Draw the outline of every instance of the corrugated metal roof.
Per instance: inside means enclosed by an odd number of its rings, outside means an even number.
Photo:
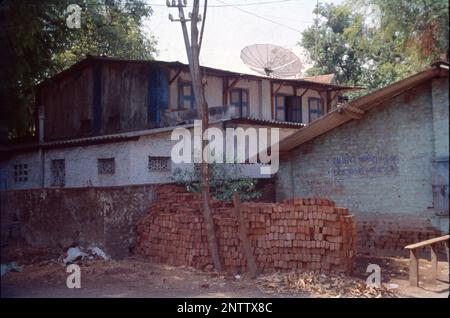
[[[310,76],[304,77],[301,79],[308,81],[309,81],[326,84],[335,84],[335,75],[333,74],[323,74],[325,75]]]
[[[346,86],[342,86],[311,81],[300,79],[282,79],[272,78],[265,76],[261,76],[230,71],[209,67],[203,66],[200,68],[209,75],[217,75],[235,77],[244,77],[248,79],[254,79],[258,80],[263,79],[269,80],[276,83],[300,86],[305,86],[322,90],[338,91],[360,89],[356,87]],[[40,86],[58,80],[75,71],[95,61],[109,63],[122,63],[145,64],[149,64],[179,68],[184,68],[187,72],[189,69],[189,65],[177,61],[167,62],[169,61],[147,60],[133,60],[96,56],[88,56],[88,57],[76,63],[67,69],[49,78],[38,84]]]

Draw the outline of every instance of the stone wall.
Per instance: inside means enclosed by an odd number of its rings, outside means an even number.
[[[18,190],[6,191],[1,191],[1,241],[3,245],[11,241],[22,239],[27,243],[33,246],[59,247],[64,248],[76,243],[98,245],[114,258],[119,258],[127,256],[136,243],[136,230],[138,222],[147,212],[154,199],[155,186],[150,184],[145,186],[114,187],[106,188],[82,188]]]
[[[259,270],[263,272],[298,269],[343,272],[351,272],[355,255],[356,233],[355,221],[346,208],[335,207],[334,202],[324,199],[297,199],[281,203],[242,203],[241,214],[245,221],[250,241]],[[201,269],[213,267],[207,243],[206,228],[200,208],[201,204],[200,195],[186,192],[181,188],[173,186],[161,186],[157,192],[157,200],[151,207],[148,214],[140,224],[138,230],[139,234],[137,252],[148,257],[154,261],[175,265],[190,266]],[[246,263],[239,238],[237,221],[233,214],[232,204],[212,200],[213,215],[219,246],[219,252],[226,270],[245,271]]]

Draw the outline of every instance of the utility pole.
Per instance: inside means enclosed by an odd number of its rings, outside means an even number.
[[[201,75],[199,57],[200,51],[199,40],[199,34],[197,24],[201,19],[199,15],[199,0],[194,0],[192,14],[188,15],[190,19],[185,19],[184,10],[187,4],[187,0],[167,0],[167,7],[172,8],[177,7],[179,12],[179,19],[174,19],[170,13],[169,18],[172,22],[177,21],[181,22],[182,29],[185,43],[192,83],[197,109],[201,115],[201,131],[205,132],[209,125],[209,113],[204,91],[204,85]],[[209,250],[211,254],[214,266],[217,271],[222,271],[222,264],[220,258],[211,207],[210,200],[210,189],[209,185],[210,179],[209,174],[208,159],[203,152],[207,145],[207,141],[201,135],[202,145],[201,180],[202,202],[202,209],[207,232]],[[191,21],[191,39],[189,39],[186,22]],[[207,1],[205,0],[205,13],[206,11]],[[200,39],[203,38],[201,33]]]

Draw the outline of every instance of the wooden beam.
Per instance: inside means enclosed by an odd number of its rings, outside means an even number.
[[[180,75],[182,71],[181,67],[180,69],[178,69],[174,76],[169,80],[169,85],[171,85],[178,77]]]
[[[419,269],[418,262],[417,254],[417,250],[415,249],[411,249],[410,252],[410,256],[409,275],[410,286],[418,287],[418,283],[419,277],[418,273]]]
[[[229,82],[228,78],[223,78],[223,104],[226,105],[228,104],[228,95],[231,89],[233,89],[241,79],[242,78],[236,77],[231,84],[228,84]]]
[[[240,212],[240,206],[241,204],[239,195],[236,191],[233,194],[233,212],[237,222],[238,226],[239,238],[242,244],[244,254],[246,258],[247,268],[249,271],[252,278],[256,278],[258,275],[258,271],[255,259],[250,242],[248,236],[247,229],[245,225],[244,219]]]
[[[442,236],[424,241],[406,246],[405,249],[415,249],[420,247],[424,247],[435,243],[449,241],[450,237],[450,235],[446,235]]]
[[[272,115],[272,119],[275,119],[275,115],[274,102],[273,85],[273,84],[274,83],[270,82],[271,103],[271,109]]]
[[[300,96],[302,98],[309,90],[309,88],[306,88],[302,93]]]
[[[284,85],[286,83],[282,82],[279,86],[275,91],[274,93],[273,91],[273,96],[275,96],[280,90]]]

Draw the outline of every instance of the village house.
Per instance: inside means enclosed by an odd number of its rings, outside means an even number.
[[[280,127],[280,171],[272,176],[260,176],[258,164],[243,164],[242,175],[266,180],[275,186],[273,199],[278,202],[295,197],[315,197],[331,199],[354,214],[358,230],[358,253],[373,255],[381,253],[391,254],[403,251],[404,246],[448,232],[448,172],[449,144],[448,63],[440,62],[423,71],[347,103],[337,103],[340,93],[354,88],[338,86],[331,75],[295,80],[277,79],[236,73],[204,67],[206,97],[209,105],[211,125],[223,130],[228,127]],[[66,246],[74,241],[97,242],[114,256],[125,256],[136,243],[136,224],[148,211],[160,184],[170,182],[175,167],[170,160],[172,130],[177,127],[192,128],[194,119],[198,117],[192,94],[188,66],[177,62],[129,61],[95,57],[89,57],[38,86],[37,105],[39,110],[37,118],[38,139],[35,143],[12,146],[2,153],[1,172],[2,204],[2,237],[22,237],[31,244]]]
[[[277,200],[295,197],[324,197],[335,201],[338,205],[348,207],[355,216],[358,224],[358,252],[372,254],[402,252],[407,244],[438,236],[449,231],[449,129],[448,62],[436,62],[428,69],[338,107],[280,142],[281,162],[276,182]]]
[[[109,186],[165,183],[172,181],[171,176],[176,167],[170,160],[172,143],[170,139],[172,130],[176,127],[192,128],[194,119],[198,118],[188,66],[178,62],[123,60],[100,57],[89,57],[38,85],[36,100],[36,123],[38,139],[35,143],[18,145],[9,148],[0,164],[1,189],[25,189],[29,188]],[[301,80],[285,80],[244,74],[203,67],[204,77],[206,81],[205,94],[209,107],[211,125],[223,129],[230,127],[275,127],[280,129],[280,138],[284,138],[335,108],[339,94],[352,88],[335,85],[333,75]],[[268,178],[259,173],[259,164],[242,165],[242,173],[246,176],[256,178]]]

